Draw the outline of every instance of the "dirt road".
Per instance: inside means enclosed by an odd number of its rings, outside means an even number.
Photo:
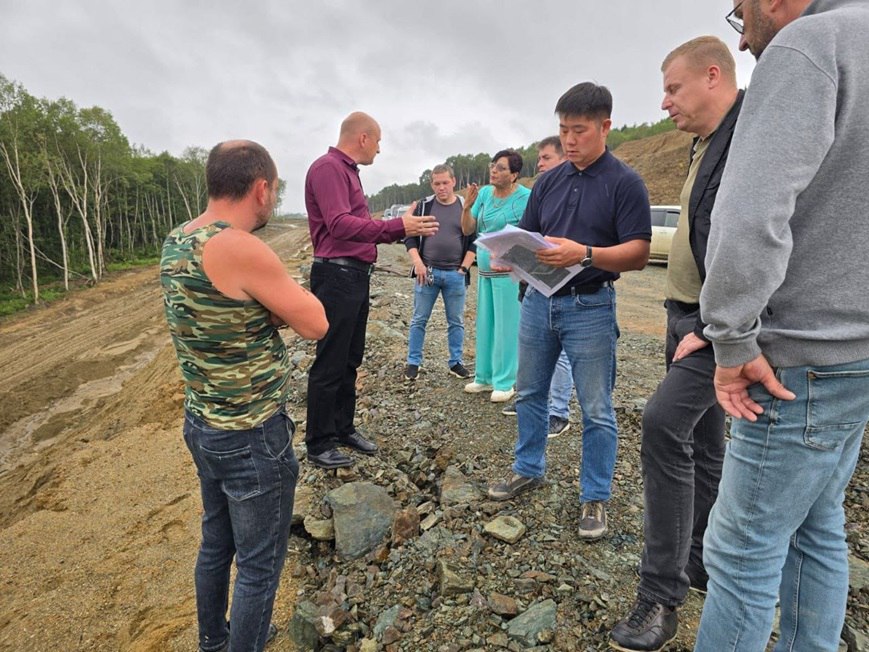
[[[49,306],[0,322],[0,367],[3,371],[0,422],[0,650],[36,652],[53,650],[112,650],[155,651],[196,649],[192,572],[198,539],[200,504],[194,470],[180,435],[183,394],[174,356],[164,323],[156,267],[127,272]],[[640,274],[627,275],[620,283],[620,321],[623,328],[649,334],[662,334],[660,299],[665,269],[652,266]],[[307,230],[301,224],[269,227],[264,236],[296,273],[310,256]],[[284,626],[296,595],[286,572],[276,606],[276,622]],[[402,248],[396,248],[384,260],[385,268],[401,274],[407,268]],[[293,649],[284,633],[269,650],[275,652]]]

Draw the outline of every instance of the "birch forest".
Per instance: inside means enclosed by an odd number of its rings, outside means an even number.
[[[157,256],[164,237],[173,225],[201,214],[206,201],[204,168],[207,150],[189,147],[180,158],[164,153],[158,155],[131,145],[109,112],[99,107],[81,108],[68,99],[50,100],[35,98],[19,84],[0,75],[0,299],[17,296],[38,304],[43,287],[69,289],[74,283],[98,283],[112,262],[132,261]]]

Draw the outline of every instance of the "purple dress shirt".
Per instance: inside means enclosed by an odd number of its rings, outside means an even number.
[[[305,200],[311,237],[314,249],[314,256],[327,258],[350,257],[366,263],[374,263],[377,256],[376,244],[401,240],[405,234],[402,218],[380,221],[371,218],[355,161],[336,148],[330,147],[327,153],[316,160],[308,170],[305,185]]]

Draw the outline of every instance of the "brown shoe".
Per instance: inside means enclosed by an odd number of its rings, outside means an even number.
[[[585,540],[590,541],[599,539],[605,535],[608,528],[606,507],[604,501],[590,501],[581,505],[581,516],[579,526],[579,537]]]
[[[543,477],[537,478],[528,478],[513,473],[512,477],[504,482],[492,484],[488,490],[488,497],[493,500],[502,501],[509,500],[526,491],[529,491],[541,487],[545,481]]]

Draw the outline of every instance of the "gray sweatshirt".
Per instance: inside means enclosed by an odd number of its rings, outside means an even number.
[[[737,126],[714,210],[706,260],[707,276],[701,295],[701,316],[708,325],[704,332],[713,343],[718,364],[733,368],[763,353],[774,367],[841,364],[869,358],[869,0],[814,0],[802,16],[780,31],[758,60]]]

